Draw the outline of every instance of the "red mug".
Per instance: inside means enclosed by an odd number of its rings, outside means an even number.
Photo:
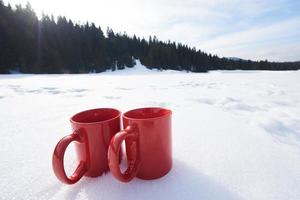
[[[91,177],[96,177],[109,170],[107,156],[108,147],[111,139],[116,133],[120,131],[120,118],[121,112],[115,109],[109,108],[98,108],[100,109],[95,109],[84,111],[74,115],[70,120],[73,131],[73,133],[61,139],[56,146],[52,158],[52,164],[55,175],[61,181],[67,184],[74,184],[84,176]],[[64,153],[69,144],[74,141],[75,143],[75,148],[79,162],[79,164],[74,173],[69,178],[66,174],[64,167]]]
[[[172,147],[171,124],[171,111],[163,108],[141,108],[126,112],[123,116],[123,127],[125,128],[115,135],[113,137],[110,143],[108,154],[109,167],[114,177],[123,182],[128,182],[136,176],[138,178],[147,180],[159,178],[167,174],[170,170],[172,166]],[[125,140],[127,159],[128,167],[124,173],[121,172],[119,165],[119,156],[121,151],[121,143]]]

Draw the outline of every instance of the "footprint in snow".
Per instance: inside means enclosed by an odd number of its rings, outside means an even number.
[[[105,99],[113,100],[117,100],[122,98],[119,96],[104,96]]]
[[[53,95],[62,94],[66,93],[66,92],[59,90],[51,90],[46,92],[48,92],[48,93]]]
[[[47,90],[58,90],[58,88],[54,87],[43,87],[40,89]]]
[[[80,93],[88,91],[88,89],[69,89],[68,92],[75,93]]]
[[[300,147],[300,120],[291,120],[287,122],[285,122],[277,120],[269,120],[269,121],[262,123],[259,124],[259,126],[276,139],[281,142],[289,144],[296,145]]]
[[[211,98],[198,98],[196,99],[189,99],[187,100],[202,104],[214,105],[216,102],[216,100]]]
[[[42,90],[38,89],[35,89],[31,90],[24,90],[25,93],[31,93],[38,94],[42,92]]]
[[[129,88],[121,87],[117,87],[119,88],[115,88],[115,89],[127,91],[133,90],[133,88]]]
[[[250,105],[243,102],[239,99],[237,99],[229,97],[226,97],[220,101],[219,104],[222,107],[227,110],[234,111],[240,111],[253,112],[262,110],[266,110],[264,109],[262,109],[256,106]]]

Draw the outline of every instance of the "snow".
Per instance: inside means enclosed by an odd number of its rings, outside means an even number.
[[[148,75],[149,73],[154,74],[159,74],[163,71],[162,70],[154,69],[149,69],[142,65],[140,61],[141,60],[136,59],[135,62],[135,66],[131,68],[127,68],[126,66],[125,70],[118,70],[114,71],[108,70],[105,72],[103,73],[114,75],[126,75],[124,76],[133,75]],[[165,70],[162,72],[170,74],[176,73],[175,74],[179,73],[183,73],[182,72],[171,70]]]
[[[271,72],[267,71],[218,71],[200,74],[182,72],[149,70],[138,63],[136,67],[119,71],[96,74],[66,75],[0,75],[0,139],[1,143],[0,154],[0,177],[1,199],[169,199],[275,199],[300,199],[300,71]],[[163,106],[173,110],[173,167],[170,173],[164,177],[156,180],[146,181],[135,178],[129,184],[119,182],[109,173],[97,178],[84,178],[74,185],[64,185],[57,180],[52,171],[51,161],[53,149],[60,138],[70,133],[69,117],[82,110],[100,107],[114,107],[123,111],[144,106]],[[69,174],[76,166],[75,154],[71,146],[67,151],[65,159]]]

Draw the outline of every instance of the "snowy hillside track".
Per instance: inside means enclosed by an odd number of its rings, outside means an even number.
[[[271,72],[265,71],[218,71],[200,74],[170,71],[150,71],[139,64],[135,68],[97,74],[73,75],[0,75],[0,142],[0,177],[1,199],[103,199],[107,200],[126,199],[130,200],[137,199],[198,199],[223,199],[300,200],[300,71]],[[119,182],[109,173],[97,178],[83,178],[75,185],[65,185],[57,180],[52,170],[51,160],[54,147],[61,137],[71,133],[69,118],[75,113],[88,109],[102,107],[111,107],[119,109],[124,112],[130,109],[148,106],[158,106],[170,108],[173,112],[173,168],[169,174],[157,180],[147,181],[136,178],[126,184]],[[77,165],[74,149],[70,148],[66,151],[65,162],[70,174]]]

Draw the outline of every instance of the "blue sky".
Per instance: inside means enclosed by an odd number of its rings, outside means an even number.
[[[94,22],[102,27],[105,32],[107,25],[117,31],[123,32],[125,31],[130,35],[135,34],[139,36],[148,38],[149,35],[155,35],[162,40],[169,40],[184,43],[202,50],[206,52],[216,54],[222,57],[237,57],[256,60],[267,59],[271,61],[300,61],[300,1],[292,0],[210,0],[212,1],[202,0],[115,0],[104,1],[98,0],[28,0],[39,16],[43,12],[48,14],[63,15],[76,21],[82,23],[86,21]],[[25,4],[27,1],[15,0],[6,1],[12,4],[19,3]]]

